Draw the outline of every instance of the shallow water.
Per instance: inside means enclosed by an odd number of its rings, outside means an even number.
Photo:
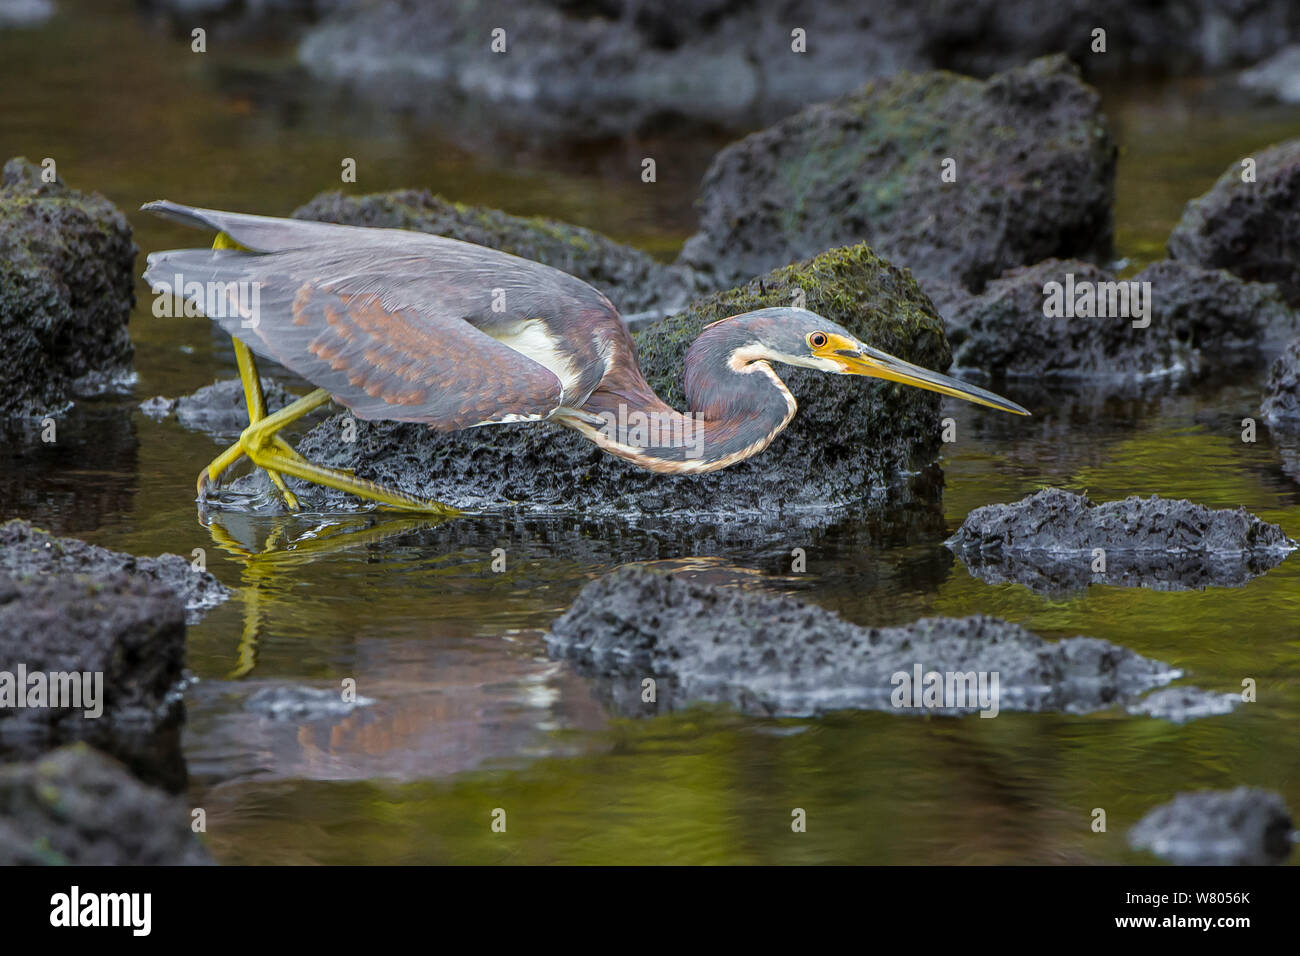
[[[1153,492],[1221,507],[1242,506],[1300,538],[1300,484],[1285,475],[1265,429],[1255,445],[1240,442],[1239,420],[1257,410],[1262,368],[1132,398],[1006,388],[1037,414],[1026,421],[950,404],[960,439],[946,450],[941,518],[921,537],[891,534],[887,520],[843,515],[820,531],[730,549],[656,527],[490,516],[440,525],[392,517],[243,518],[227,515],[205,528],[192,503],[194,474],[218,450],[211,438],[142,416],[133,405],[154,394],[177,395],[234,372],[231,356],[203,321],[152,318],[143,284],[132,325],[139,381],[131,397],[78,404],[48,447],[33,434],[0,450],[0,513],[136,554],[205,549],[209,568],[239,594],[189,630],[189,666],[196,676],[185,739],[193,805],[208,810],[208,844],[221,862],[1137,862],[1123,835],[1142,813],[1179,790],[1252,784],[1275,789],[1300,809],[1300,556],[1240,588],[1175,593],[1093,586],[1087,593],[1050,597],[974,579],[941,543],[971,509],[1056,484],[1103,500]],[[359,192],[423,185],[456,199],[581,223],[669,258],[692,228],[695,185],[723,136],[575,145],[523,143],[492,130],[434,130],[318,93],[285,68],[285,50],[222,45],[202,57],[134,17],[131,5],[67,4],[80,18],[28,33],[0,32],[0,156],[54,157],[70,185],[100,190],[129,215],[142,252],[195,242],[196,233],[133,212],[142,201],[158,198],[281,215],[337,182],[340,157],[359,158]],[[816,720],[762,720],[707,706],[641,721],[615,717],[595,686],[547,657],[541,633],[587,581],[622,561],[668,559],[707,577],[788,591],[864,624],[901,624],[925,615],[998,614],[1049,638],[1088,633],[1183,668],[1190,684],[1227,692],[1256,679],[1259,702],[1183,726],[1111,712],[1083,717],[1002,713],[996,721],[847,713]],[[1121,146],[1116,216],[1118,256],[1133,267],[1157,257],[1184,204],[1251,149],[1300,133],[1297,111],[1260,106],[1201,81],[1102,91]],[[375,703],[344,718],[273,723],[251,717],[238,704],[243,691],[273,680],[332,686],[347,676]],[[639,156],[659,154],[660,183],[639,182]],[[790,574],[791,548],[808,548],[808,573]],[[793,807],[808,810],[808,833],[790,833]],[[1090,831],[1092,808],[1107,809],[1108,833]],[[490,813],[505,808],[509,832],[491,833]],[[507,549],[506,573],[489,569],[495,547]],[[243,549],[271,540],[275,553],[249,556]]]

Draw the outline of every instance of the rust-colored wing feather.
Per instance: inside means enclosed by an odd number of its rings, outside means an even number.
[[[617,327],[618,315],[600,292],[558,270],[482,247],[445,238],[396,230],[368,229],[227,213],[156,203],[145,208],[194,224],[222,230],[250,251],[196,249],[151,254],[145,278],[156,289],[163,285],[202,292],[204,313],[259,354],[280,363],[328,392],[362,418],[426,422],[444,431],[488,423],[546,418],[565,400],[561,381],[551,370],[498,340],[521,321],[540,318],[561,336],[571,318],[597,316]],[[578,370],[593,389],[605,370],[594,366]]]

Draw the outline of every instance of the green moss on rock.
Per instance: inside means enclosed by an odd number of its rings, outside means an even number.
[[[721,151],[710,167],[702,186],[700,231],[688,241],[679,262],[726,282],[741,281],[761,271],[833,247],[864,241],[920,276],[957,281],[974,289],[1007,269],[1053,257],[1104,258],[1111,250],[1115,150],[1096,92],[1080,81],[1076,67],[1057,55],[1000,73],[983,82],[945,72],[900,75],[830,102],[814,105]],[[954,160],[955,182],[941,179],[946,159]]]
[[[6,162],[0,182],[0,360],[5,368],[0,380],[0,417],[43,415],[62,409],[79,394],[92,394],[129,376],[133,351],[126,324],[134,301],[133,266],[136,249],[125,216],[103,197],[70,189],[61,182],[41,182],[41,168],[19,157]]]

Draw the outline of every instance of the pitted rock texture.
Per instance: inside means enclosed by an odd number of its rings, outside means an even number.
[[[862,241],[919,277],[952,280],[976,291],[1007,269],[1052,257],[1096,259],[1110,255],[1116,151],[1096,92],[1081,82],[1076,69],[1062,56],[1044,58],[981,81],[948,73],[903,74],[827,103],[818,104],[727,147],[716,157],[702,184],[700,231],[687,242],[679,261],[722,283],[735,282],[833,246]],[[956,182],[940,180],[946,160],[955,162]]]
[[[183,604],[188,622],[195,623],[206,611],[228,599],[231,591],[208,571],[195,570],[191,560],[178,555],[165,553],[156,557],[140,557],[113,551],[72,538],[60,538],[17,518],[0,525],[0,572],[17,578],[53,574],[79,574],[97,577],[122,573],[161,585],[179,597]]]
[[[1048,642],[1015,624],[985,616],[923,619],[903,627],[870,628],[856,625],[820,608],[785,597],[711,585],[640,566],[626,566],[586,585],[546,638],[553,656],[574,661],[581,671],[610,681],[614,704],[630,713],[647,713],[640,699],[641,682],[649,676],[657,681],[657,707],[669,709],[701,701],[729,703],[746,714],[803,716],[850,708],[907,713],[974,713],[981,705],[961,707],[955,697],[934,708],[897,707],[894,695],[905,686],[896,674],[997,672],[997,705],[999,710],[1089,712],[1128,702],[1180,675],[1175,669],[1100,639],[1078,637]]]
[[[4,164],[0,188],[0,418],[43,416],[61,411],[78,396],[97,394],[131,381],[133,348],[126,326],[134,300],[134,258],[137,251],[127,219],[106,198],[69,189],[61,180],[43,182],[43,168],[17,157]]]
[[[973,510],[946,544],[965,562],[971,573],[989,583],[1017,582],[1046,593],[1083,588],[1092,583],[1147,587],[1163,590],[1198,589],[1210,586],[1238,586],[1280,564],[1298,545],[1278,527],[1247,513],[1244,509],[1213,509],[1187,501],[1135,496],[1099,505],[1084,496],[1050,487],[1010,505],[995,504]]]

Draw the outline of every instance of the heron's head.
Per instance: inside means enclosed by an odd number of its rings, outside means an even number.
[[[975,403],[1021,415],[1030,415],[1023,407],[984,389],[905,361],[860,341],[840,325],[806,309],[791,307],[779,307],[759,310],[723,320],[741,325],[753,340],[749,346],[732,353],[744,360],[766,360],[838,374],[859,375],[890,380],[960,398]]]

